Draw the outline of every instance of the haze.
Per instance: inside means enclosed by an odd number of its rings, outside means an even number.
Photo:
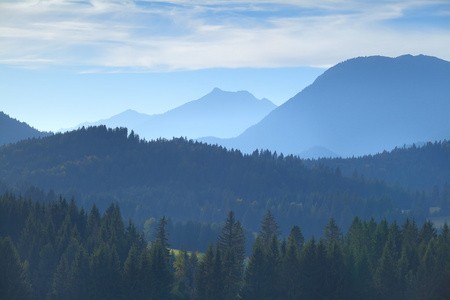
[[[353,57],[374,55],[397,56],[405,54],[424,54],[450,60],[450,3],[446,1],[216,1],[17,1],[7,0],[0,3],[0,95],[2,110],[14,117],[24,121],[41,130],[56,130],[73,126],[82,122],[103,119],[128,109],[150,114],[164,112],[191,100],[200,98],[216,87],[229,91],[247,90],[259,98],[266,97],[279,106],[308,85],[328,67]]]

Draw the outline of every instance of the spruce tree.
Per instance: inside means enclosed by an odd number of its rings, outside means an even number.
[[[173,275],[171,271],[167,257],[166,250],[169,250],[161,243],[161,239],[152,244],[150,254],[150,261],[151,283],[151,291],[150,298],[157,300],[164,300],[172,298],[170,292],[171,292],[173,281]]]
[[[0,235],[0,298],[3,299],[19,300],[24,299],[32,299],[32,291],[30,283],[26,279],[22,262],[20,260],[18,253],[9,237],[3,239]]]
[[[343,235],[340,229],[337,225],[334,218],[330,217],[328,224],[325,227],[325,237],[327,245],[329,245],[334,241],[341,243]]]
[[[289,236],[287,244],[286,254],[282,262],[282,270],[283,276],[282,275],[283,290],[283,298],[292,300],[301,298],[301,292],[300,278],[301,274],[300,255],[296,239],[293,234]]]
[[[261,229],[259,233],[264,250],[267,251],[269,247],[270,241],[274,235],[277,239],[281,233],[279,229],[280,227],[275,220],[274,216],[273,215],[269,209],[266,215],[265,215],[263,220],[261,223]]]
[[[295,225],[291,228],[290,235],[295,241],[296,244],[299,251],[300,253],[302,249],[305,241],[305,239],[301,230],[299,226]]]
[[[201,261],[199,262],[198,267],[196,279],[196,285],[195,298],[199,300],[204,300],[213,299],[213,287],[211,277],[212,279],[213,274],[214,254],[214,250],[212,242],[211,242]]]
[[[170,249],[169,251],[170,246],[168,242],[168,236],[169,234],[166,228],[167,222],[167,221],[164,215],[159,221],[159,223],[157,229],[155,240],[156,244],[158,242],[163,246],[164,250],[164,255],[169,262],[170,258]]]
[[[260,299],[262,300],[267,299],[267,289],[266,283],[270,274],[267,273],[265,253],[262,241],[258,236],[253,246],[252,254],[250,257],[248,266],[245,273],[244,279],[244,283],[242,295],[243,299],[247,299],[252,300]]]

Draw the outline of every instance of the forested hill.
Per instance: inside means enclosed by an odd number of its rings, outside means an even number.
[[[450,141],[444,140],[419,146],[413,145],[409,147],[397,148],[389,152],[385,151],[375,155],[367,155],[362,157],[345,159],[339,158],[326,158],[314,160],[304,160],[305,166],[312,167],[319,165],[326,166],[333,169],[339,168],[344,175],[355,176],[364,176],[367,178],[376,178],[394,184],[400,184],[401,186],[431,191],[435,194],[447,193],[446,197],[450,199]]]
[[[51,133],[45,132],[41,132],[25,123],[12,118],[8,115],[1,111],[0,112],[0,145],[17,142],[18,141],[24,139],[42,137],[46,136],[51,135]]]
[[[0,179],[10,185],[32,184],[46,190],[52,189],[58,194],[74,198],[80,204],[88,208],[94,203],[103,211],[113,202],[119,203],[126,218],[131,217],[139,227],[151,217],[169,216],[178,220],[195,220],[209,222],[219,222],[224,219],[228,211],[233,210],[246,228],[256,231],[262,217],[269,209],[279,218],[282,228],[289,228],[294,224],[301,225],[306,236],[313,234],[320,235],[324,226],[331,216],[335,217],[339,225],[346,229],[355,215],[365,219],[372,217],[402,220],[408,216],[422,222],[428,215],[428,206],[434,206],[424,194],[408,194],[399,187],[393,188],[380,182],[342,176],[339,169],[320,168],[308,169],[297,157],[280,155],[266,151],[256,151],[248,156],[239,152],[183,139],[144,141],[125,128],[111,129],[101,126],[82,129],[41,139],[27,140],[0,148]]]

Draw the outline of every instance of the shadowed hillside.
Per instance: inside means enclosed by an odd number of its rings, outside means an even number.
[[[12,118],[8,115],[3,112],[0,112],[0,146],[3,145],[16,142],[24,139],[42,137],[47,136],[53,134],[46,132],[41,132],[37,130],[25,123]]]

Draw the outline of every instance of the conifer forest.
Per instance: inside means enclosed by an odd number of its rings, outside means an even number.
[[[154,239],[147,242],[131,220],[124,222],[118,204],[111,204],[102,215],[95,205],[88,211],[79,208],[73,199],[69,201],[63,198],[43,203],[6,193],[0,197],[0,285],[2,299],[450,299],[450,231],[446,223],[439,233],[429,220],[420,226],[413,220],[407,219],[402,223],[370,220],[353,219],[345,234],[332,217],[323,229],[323,238],[305,238],[300,227],[295,224],[284,238],[274,215],[268,210],[260,222],[260,229],[252,245],[251,254],[246,258],[244,229],[233,211],[229,211],[216,239],[212,240],[204,253],[192,252],[185,250],[172,250],[165,216],[158,220]]]

